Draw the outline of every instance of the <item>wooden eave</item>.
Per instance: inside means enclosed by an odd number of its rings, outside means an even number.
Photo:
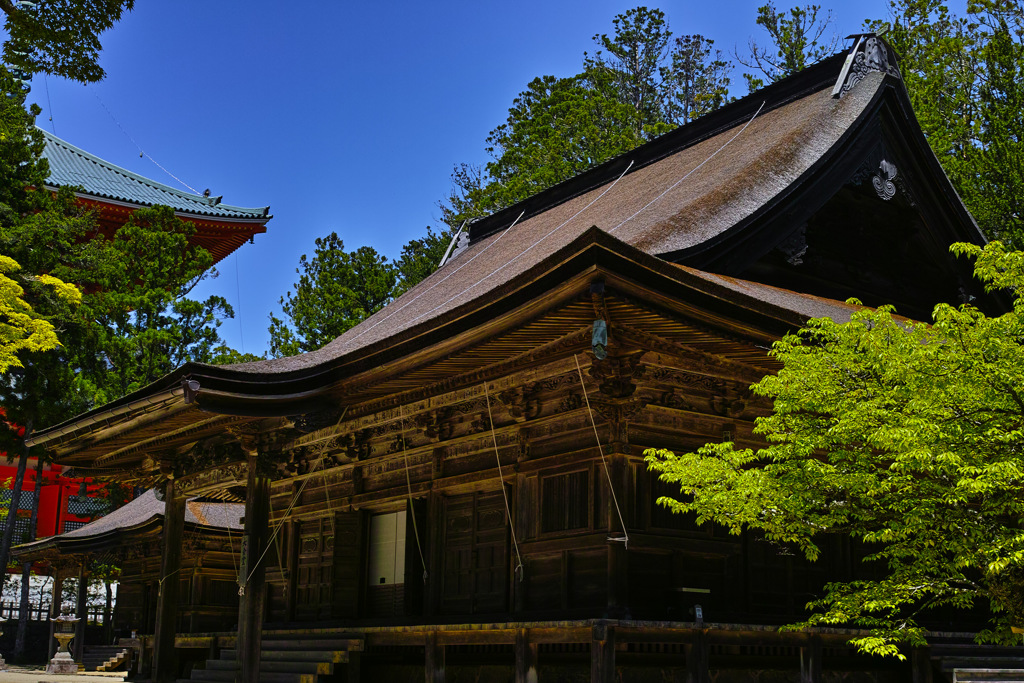
[[[767,101],[772,102],[770,109],[775,109],[834,85],[846,57],[843,51],[810,66],[796,74],[732,102],[711,113],[575,176],[515,204],[473,222],[470,228],[470,237],[474,242],[505,228],[517,219],[523,222],[552,208],[606,184],[625,172],[633,173],[687,148],[741,125],[755,115]]]
[[[711,272],[738,275],[752,262],[772,249],[825,205],[881,145],[900,170],[901,178],[913,193],[926,225],[927,253],[924,258],[938,262],[948,262],[962,281],[970,286],[973,281],[973,269],[967,261],[949,259],[949,245],[959,241],[983,244],[985,239],[974,220],[967,211],[926,140],[913,114],[906,90],[899,79],[891,75],[885,75],[881,86],[855,123],[846,130],[839,142],[819,158],[799,179],[747,217],[723,232],[690,248],[658,254],[661,258]]]
[[[765,353],[771,341],[806,321],[803,314],[718,285],[691,272],[638,251],[594,227],[522,275],[470,303],[395,335],[389,343],[370,346],[307,370],[276,374],[239,372],[228,366],[186,365],[150,387],[109,406],[35,435],[34,444],[45,444],[59,463],[113,472],[133,467],[155,471],[160,454],[222,432],[233,421],[264,417],[285,417],[321,411],[330,406],[404,400],[411,393],[440,392],[590,348],[590,328],[597,314],[590,284],[604,282],[604,302],[613,342],[638,347],[660,345],[674,352],[699,356],[702,362],[723,365],[717,372],[756,378],[775,367]],[[191,404],[186,404],[180,383],[194,379],[200,387]],[[146,403],[162,393],[167,398],[153,406]]]
[[[134,526],[115,529],[91,536],[68,538],[58,535],[37,541],[11,547],[11,556],[20,561],[38,561],[60,557],[65,558],[72,555],[90,554],[107,551],[116,547],[140,542],[148,537],[152,539],[158,537],[163,526],[162,517],[151,517]]]
[[[215,264],[229,255],[255,235],[265,233],[268,217],[248,218],[211,217],[179,210],[175,210],[175,216],[196,226],[196,232],[189,241],[201,246],[211,253]],[[82,204],[95,212],[102,231],[110,236],[127,221],[133,212],[141,208],[148,208],[144,205],[97,197],[87,193],[76,192],[75,196]]]

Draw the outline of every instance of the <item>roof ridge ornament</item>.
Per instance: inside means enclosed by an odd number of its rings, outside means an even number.
[[[832,98],[841,98],[861,81],[868,73],[875,71],[901,78],[895,56],[888,44],[874,33],[869,33],[847,35],[847,39],[855,39],[854,45],[848,54],[832,92]]]

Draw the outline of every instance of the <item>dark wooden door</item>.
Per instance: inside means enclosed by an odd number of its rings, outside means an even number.
[[[498,613],[508,611],[508,523],[501,491],[490,493],[474,493],[447,497],[445,501],[444,530],[444,566],[441,610],[448,614]]]
[[[296,593],[296,620],[310,620],[330,617],[332,609],[332,587],[334,576],[334,521],[331,517],[301,522],[300,527],[298,563],[298,579]]]

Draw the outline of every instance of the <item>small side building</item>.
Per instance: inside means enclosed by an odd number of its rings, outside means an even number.
[[[145,667],[145,654],[153,649],[148,639],[154,633],[158,589],[166,580],[180,584],[176,629],[180,633],[218,632],[233,628],[237,621],[237,557],[241,544],[243,504],[197,499],[184,500],[179,568],[171,575],[161,575],[162,538],[165,522],[165,503],[155,490],[148,490],[122,507],[88,524],[58,535],[13,547],[12,556],[19,562],[32,562],[49,571],[52,580],[52,601],[59,606],[64,579],[71,577],[80,579],[76,614],[85,615],[85,586],[93,563],[114,565],[121,569],[110,632],[113,639],[135,648],[139,654],[135,661]],[[84,617],[79,629],[81,637],[74,644],[79,662],[83,648],[111,644],[85,642]]]

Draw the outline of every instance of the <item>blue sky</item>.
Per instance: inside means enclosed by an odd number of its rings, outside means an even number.
[[[180,180],[199,191],[208,188],[230,205],[272,207],[268,232],[220,263],[220,277],[203,285],[198,294],[220,293],[236,308],[236,319],[224,321],[221,334],[232,347],[257,354],[266,351],[268,315],[295,280],[299,255],[312,252],[315,238],[336,230],[350,250],[366,244],[395,257],[405,242],[439,223],[436,202],[449,191],[451,169],[459,162],[485,163],[484,138],[503,119],[513,98],[534,76],[575,74],[595,32],[611,32],[611,18],[636,4],[609,0],[489,2],[393,2],[225,0],[137,1],[135,10],[105,36],[101,63],[109,75],[102,83],[88,86],[37,75],[29,99],[44,108],[37,124],[95,155],[166,184],[183,187],[139,152],[139,147]],[[674,34],[701,32],[725,52],[745,48],[749,37],[764,41],[754,21],[760,1],[676,2],[662,4]],[[867,0],[858,3],[822,2],[832,10],[839,36],[857,31],[865,18],[886,18],[886,0]]]

